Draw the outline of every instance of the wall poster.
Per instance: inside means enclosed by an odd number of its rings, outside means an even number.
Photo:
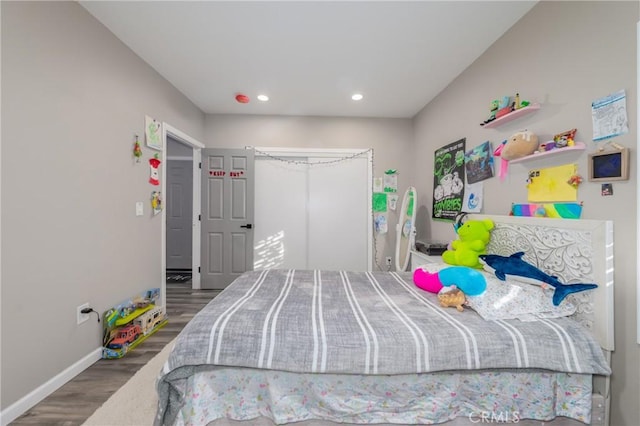
[[[455,142],[449,144],[435,151],[434,166],[434,190],[432,214],[432,218],[441,220],[454,221],[456,216],[462,209],[464,191],[465,173],[465,145],[466,137]]]
[[[568,164],[564,165],[534,170],[530,170],[527,187],[528,191],[528,200],[530,203],[551,202],[568,202],[577,200],[577,187],[570,183],[572,176],[577,175],[577,164]]]
[[[493,151],[490,141],[487,141],[465,153],[466,176],[468,185],[493,177]]]

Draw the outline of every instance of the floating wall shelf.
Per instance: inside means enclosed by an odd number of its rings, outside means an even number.
[[[540,109],[540,104],[535,103],[519,109],[513,111],[501,117],[480,126],[486,128],[493,128],[507,123],[521,117],[532,113]]]
[[[572,151],[585,150],[587,146],[582,142],[575,142],[574,146],[569,146],[561,148],[557,148],[547,151],[540,152],[536,153],[523,157],[509,161],[509,163],[516,163],[523,162],[553,155],[560,153]]]

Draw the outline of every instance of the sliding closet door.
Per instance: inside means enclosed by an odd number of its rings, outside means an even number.
[[[305,269],[307,262],[307,215],[306,211],[307,197],[307,166],[285,162],[255,155],[255,186],[254,269],[283,268],[292,268]]]
[[[347,270],[362,271],[368,270],[368,252],[367,248],[368,218],[370,214],[368,207],[368,157],[357,157],[351,159],[325,165],[313,166],[309,167],[309,197],[308,201],[309,235],[308,243],[309,257],[308,268],[313,269]],[[326,158],[310,158],[309,161],[316,162],[326,161]]]
[[[369,157],[365,155],[347,160],[332,162],[332,158],[345,157],[344,153],[292,157],[290,153],[272,153],[268,156],[262,156],[256,151],[255,162],[256,177],[255,184],[255,216],[254,269],[283,268],[367,271],[371,267],[371,209],[370,205],[371,175]]]

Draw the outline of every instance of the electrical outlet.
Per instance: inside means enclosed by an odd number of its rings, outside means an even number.
[[[88,302],[77,307],[77,324],[79,325],[89,320],[90,316],[90,314],[84,314],[80,311],[91,306]]]
[[[386,259],[386,264],[387,266],[391,266],[392,264],[392,258],[391,256],[387,256]]]

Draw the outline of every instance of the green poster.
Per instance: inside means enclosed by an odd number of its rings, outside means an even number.
[[[465,154],[465,138],[447,145],[435,151],[434,168],[434,187],[432,217],[435,219],[453,221],[461,210],[464,196],[465,168],[464,160]]]
[[[373,211],[376,212],[386,212],[387,210],[387,193],[373,193]]]

